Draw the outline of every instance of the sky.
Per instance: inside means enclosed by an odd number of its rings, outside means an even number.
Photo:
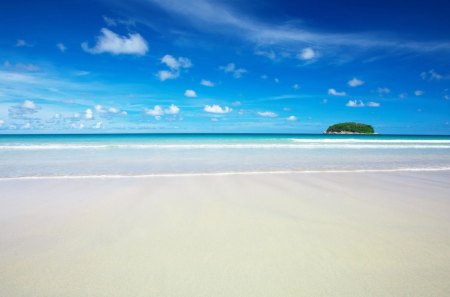
[[[372,124],[377,132],[391,134],[450,134],[450,2],[442,0],[416,1],[382,0],[378,1],[336,0],[303,1],[265,0],[259,1],[151,0],[32,1],[31,0],[3,1],[0,5],[0,133],[182,133],[186,132],[265,133],[321,133],[330,125],[338,122],[353,121]]]

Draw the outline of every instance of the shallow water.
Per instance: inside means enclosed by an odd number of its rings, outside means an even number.
[[[126,175],[173,174],[239,172],[295,171],[332,171],[433,169],[441,169],[450,168],[450,136],[358,135],[262,134],[115,134],[113,135],[0,135],[0,178],[11,177]]]

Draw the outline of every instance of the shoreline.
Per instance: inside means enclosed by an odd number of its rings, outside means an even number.
[[[450,171],[450,167],[432,168],[428,168],[405,168],[383,169],[360,169],[338,170],[340,169],[332,170],[291,170],[269,171],[237,171],[215,172],[193,172],[171,173],[138,174],[134,175],[133,174],[127,175],[117,174],[79,175],[31,176],[5,177],[0,177],[0,181],[17,180],[42,180],[75,179],[128,179],[126,178],[134,179],[157,178],[161,177],[164,178],[179,177],[224,176],[241,176],[264,175],[315,174],[328,174],[341,173],[345,174],[358,173],[373,173],[418,172],[441,172]]]

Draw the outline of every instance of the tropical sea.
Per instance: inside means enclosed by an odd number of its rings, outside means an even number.
[[[265,173],[351,171],[415,171],[446,170],[450,169],[450,136],[384,135],[333,135],[311,134],[90,134],[88,135],[0,135],[0,178],[77,177],[106,177],[166,175],[217,174],[250,174]]]

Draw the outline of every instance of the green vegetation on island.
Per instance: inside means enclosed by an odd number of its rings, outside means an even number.
[[[360,123],[352,122],[344,122],[346,123],[341,123],[335,124],[329,127],[328,128],[325,133],[328,134],[374,134],[374,128],[370,125]]]

